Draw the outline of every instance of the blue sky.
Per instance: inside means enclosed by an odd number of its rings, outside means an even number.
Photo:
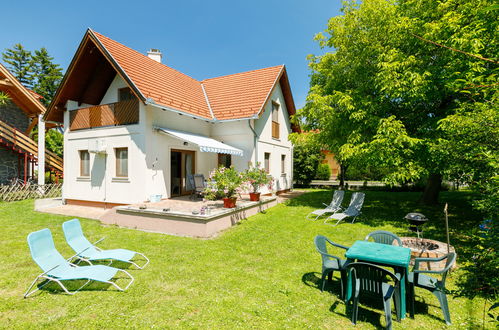
[[[62,1],[45,0],[41,1],[7,1],[2,4],[2,32],[0,36],[0,51],[19,42],[31,51],[45,46],[58,63],[66,70],[79,43],[88,27],[144,54],[150,48],[160,49],[163,53],[164,63],[197,79],[202,79],[276,65],[286,64],[296,106],[303,107],[308,90],[309,81],[306,55],[322,53],[312,36],[325,29],[329,18],[339,14],[340,0],[299,0],[199,1],[190,0],[176,1],[114,1],[110,0]]]

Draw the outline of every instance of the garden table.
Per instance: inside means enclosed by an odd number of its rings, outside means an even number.
[[[353,261],[355,260],[368,262],[384,266],[393,267],[397,273],[401,273],[400,284],[400,318],[403,319],[406,315],[406,292],[405,290],[411,253],[410,249],[404,247],[365,241],[357,241],[346,251],[345,255],[347,259]],[[351,282],[349,279],[348,284],[346,302],[351,298]]]

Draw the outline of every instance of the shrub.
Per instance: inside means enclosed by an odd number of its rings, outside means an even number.
[[[319,164],[317,170],[316,175],[316,179],[323,180],[329,180],[329,179],[331,175],[331,170],[329,165],[322,163],[324,164]]]
[[[211,172],[209,177],[210,181],[207,187],[204,192],[205,198],[210,200],[214,200],[222,198],[230,198],[235,197],[240,190],[243,182],[243,175],[235,170],[233,166],[226,168],[222,166],[217,169]]]
[[[251,167],[245,171],[243,175],[243,179],[245,182],[242,189],[248,190],[253,193],[257,193],[261,187],[268,186],[270,190],[272,189],[273,179],[265,170],[266,169],[259,168],[257,163],[257,167]]]

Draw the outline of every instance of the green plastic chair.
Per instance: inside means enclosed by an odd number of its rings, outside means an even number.
[[[433,293],[437,298],[444,315],[445,322],[449,325],[451,324],[450,312],[446,295],[445,281],[449,271],[456,259],[456,253],[452,252],[442,257],[436,258],[415,258],[415,263],[413,271],[409,273],[408,279],[409,285],[409,292],[411,308],[410,314],[413,319],[415,310],[415,287],[423,288]],[[438,262],[447,259],[444,269],[440,270],[419,270],[419,264],[422,262]],[[442,276],[440,280],[426,275],[424,274],[441,274]]]
[[[49,229],[44,229],[30,233],[27,238],[28,243],[31,253],[33,259],[44,272],[37,276],[24,295],[24,299],[51,282],[56,282],[68,294],[72,295],[78,292],[85,286],[92,281],[96,281],[111,284],[120,291],[124,291],[133,283],[134,279],[129,273],[124,270],[119,269],[102,265],[80,267],[69,262],[56,250],[51,233]],[[131,279],[126,287],[122,288],[115,283],[111,281],[119,271],[124,273]],[[87,282],[75,291],[71,292],[64,286],[63,281],[74,280],[83,280],[87,280]],[[39,279],[42,279],[46,282],[31,292],[30,291]]]
[[[391,300],[395,293],[394,303],[398,322],[400,322],[400,296],[399,287],[400,281],[399,276],[383,268],[373,264],[362,262],[353,262],[346,266],[349,278],[352,284],[353,295],[350,300],[353,300],[352,317],[352,323],[356,324],[358,317],[358,308],[359,298],[361,293],[376,297],[382,298],[384,305],[384,309],[386,321],[386,329],[392,329]],[[394,286],[388,283],[389,280],[393,280]]]
[[[396,235],[395,234],[388,231],[378,230],[370,233],[365,237],[365,241],[369,241],[371,238],[374,242],[378,243],[390,245],[393,245],[393,242],[397,242],[398,246],[402,246],[402,242],[400,238]]]
[[[333,246],[347,250],[350,248],[333,242],[326,237],[322,235],[317,235],[314,240],[315,246],[317,250],[321,255],[322,261],[321,291],[324,291],[326,277],[329,275],[329,280],[331,282],[334,271],[339,271],[341,275],[341,298],[343,299],[345,295],[346,282],[347,278],[346,269],[346,265],[350,262],[339,258],[339,257],[329,254],[327,248],[327,243]]]
[[[129,263],[142,270],[149,262],[149,259],[144,254],[130,250],[122,249],[103,250],[95,246],[97,242],[93,244],[84,236],[80,223],[78,219],[73,219],[62,223],[63,231],[68,244],[75,252],[77,258],[86,262],[92,265],[92,261],[111,260],[111,264],[113,260]],[[141,266],[132,260],[136,255],[140,255],[146,262]]]

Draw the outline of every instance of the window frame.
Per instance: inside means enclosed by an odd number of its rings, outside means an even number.
[[[281,154],[281,174],[286,174],[286,156],[285,154]]]
[[[229,168],[232,164],[232,158],[230,154],[218,153],[217,164],[219,168],[222,165],[227,168]],[[222,160],[224,158],[229,160],[229,166],[227,166],[227,162],[224,163]]]
[[[271,134],[273,139],[279,139],[280,137],[280,129],[279,116],[280,104],[274,101],[272,101],[271,120],[272,131]]]
[[[90,154],[89,150],[85,149],[81,149],[83,150],[78,150],[80,167],[79,176],[80,177],[82,177],[86,178],[90,177]],[[87,171],[88,172],[84,173],[84,161],[86,161],[88,162],[88,166]],[[88,159],[85,160],[82,156],[84,154],[88,155]]]
[[[264,168],[267,173],[270,173],[270,165],[271,153],[269,152],[264,152]],[[268,159],[267,157],[268,154]]]
[[[132,91],[130,87],[125,87],[121,88],[118,88],[118,96],[117,98],[118,102],[133,100],[135,97],[135,96]],[[126,91],[124,90],[128,90],[130,97],[131,98],[121,99],[122,91]]]
[[[128,147],[116,147],[118,148],[114,148],[115,154],[115,177],[120,178],[128,178],[129,176],[129,158]],[[122,150],[126,150],[126,171],[125,175],[123,175],[120,160],[121,162],[122,158],[118,158],[119,152],[124,151]]]

